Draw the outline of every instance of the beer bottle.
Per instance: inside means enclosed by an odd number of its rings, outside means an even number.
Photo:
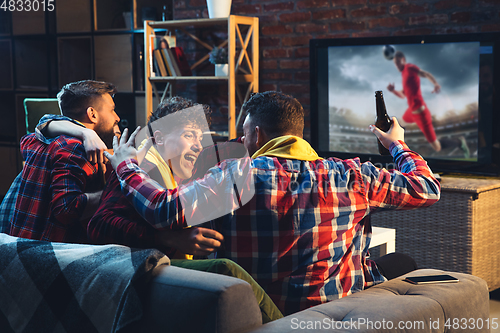
[[[383,97],[382,91],[375,91],[376,105],[376,111],[377,115],[375,123],[375,126],[382,131],[386,132],[390,129],[392,122],[390,118],[387,113]],[[377,139],[379,151],[380,155],[390,155],[389,150],[383,146],[381,142]]]

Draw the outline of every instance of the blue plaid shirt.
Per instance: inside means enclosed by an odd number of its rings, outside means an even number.
[[[0,206],[0,233],[9,233],[10,229],[10,222],[13,218],[16,202],[21,182],[21,172],[14,180],[9,189],[2,202]],[[46,144],[52,143],[56,138],[48,138],[44,136],[43,131],[49,122],[53,120],[65,120],[70,121],[76,124],[81,125],[81,124],[74,120],[65,116],[51,114],[47,114],[41,118],[35,130],[35,134],[38,140]]]

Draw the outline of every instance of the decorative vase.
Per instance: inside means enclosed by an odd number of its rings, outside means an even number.
[[[229,65],[227,64],[215,64],[215,76],[228,76],[229,70]]]
[[[207,3],[209,18],[225,18],[229,16],[230,15],[231,5],[231,0],[207,0]]]

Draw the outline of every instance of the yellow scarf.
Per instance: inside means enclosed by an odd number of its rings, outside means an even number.
[[[294,159],[308,161],[313,161],[319,159],[321,159],[307,141],[296,136],[287,135],[275,138],[269,141],[256,152],[252,156],[254,159],[261,156],[275,157],[289,159]]]
[[[146,154],[145,159],[155,165],[158,169],[161,175],[166,188],[169,189],[173,189],[178,186],[175,180],[170,168],[159,153],[155,148],[156,147],[151,147]],[[141,142],[141,146],[137,149],[141,149],[146,143],[148,139],[146,139]]]
[[[156,147],[151,147],[146,154],[145,159],[154,164],[158,169],[161,175],[165,185],[166,189],[173,189],[178,186],[175,180],[172,172],[170,168],[159,153],[155,148]],[[193,259],[193,255],[186,254],[176,251],[175,254],[170,258],[175,259],[186,259],[191,260]],[[140,149],[146,144],[147,138],[141,142],[141,146],[137,149]]]

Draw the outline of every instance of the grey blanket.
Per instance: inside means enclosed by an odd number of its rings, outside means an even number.
[[[169,258],[157,250],[140,250],[117,245],[107,245],[101,246],[57,243],[29,240],[0,234],[0,332],[124,332],[136,323],[142,316],[142,299],[146,285],[153,273],[153,269],[160,265],[169,264]]]

